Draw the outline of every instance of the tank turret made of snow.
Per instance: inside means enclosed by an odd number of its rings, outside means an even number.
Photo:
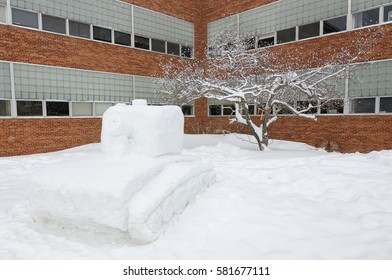
[[[108,109],[103,116],[103,123],[101,135],[101,146],[104,153],[119,155],[128,155],[134,153],[142,155],[155,157],[170,154],[178,154],[182,152],[183,146],[184,124],[184,117],[181,109],[177,106],[147,106],[146,100],[134,100],[132,106],[123,104],[119,104]]]

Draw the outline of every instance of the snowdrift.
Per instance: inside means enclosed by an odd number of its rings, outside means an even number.
[[[129,235],[135,243],[144,244],[156,240],[166,225],[174,215],[179,213],[215,180],[215,173],[210,165],[202,163],[195,157],[182,155],[183,119],[182,114],[178,107],[170,106],[155,107],[151,106],[124,106],[111,107],[104,115],[102,135],[102,153],[90,155],[78,161],[67,161],[49,166],[36,173],[32,180],[34,187],[30,196],[32,212],[36,220],[44,222],[48,221],[64,226],[69,226],[87,230],[106,232],[111,230],[120,231]],[[164,117],[170,125],[165,134],[166,127],[160,123]]]

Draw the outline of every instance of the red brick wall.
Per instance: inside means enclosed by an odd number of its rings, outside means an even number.
[[[332,151],[349,152],[369,152],[375,150],[392,149],[392,115],[384,116],[319,116],[317,122],[299,117],[281,116],[271,128],[270,135],[272,139],[287,140],[306,143]],[[90,143],[100,142],[101,124],[101,119],[96,118],[84,119],[69,119],[24,119],[0,120],[0,156],[8,156],[50,152],[69,148]],[[229,124],[228,117],[206,117],[208,112],[203,110],[204,117],[186,117],[185,133],[222,133],[222,131],[230,131],[248,133],[242,126]]]
[[[273,139],[287,140],[306,143],[316,147],[323,147],[330,151],[351,152],[369,152],[375,150],[392,149],[392,115],[351,115],[347,116],[319,116],[316,122],[305,118],[290,116],[281,116],[271,127],[269,136]],[[220,133],[227,131],[247,133],[246,127],[238,125],[230,125],[228,117],[207,117],[206,100],[197,101],[195,108],[200,111],[195,118],[186,118],[186,133],[196,134],[209,133]]]
[[[59,119],[7,119],[0,120],[0,156],[10,156],[49,152],[61,150],[86,144],[100,141],[101,123],[101,119]]]

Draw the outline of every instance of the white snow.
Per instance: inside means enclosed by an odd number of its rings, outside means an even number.
[[[122,235],[110,231],[103,233],[87,228],[83,231],[77,231],[70,227],[59,228],[49,223],[45,225],[34,222],[29,204],[29,194],[33,187],[29,181],[35,172],[57,165],[65,165],[85,162],[100,153],[100,144],[94,144],[60,152],[29,156],[0,158],[0,259],[7,259],[392,259],[392,151],[373,152],[368,154],[348,154],[330,153],[299,143],[273,141],[268,151],[259,152],[253,144],[238,138],[246,136],[225,135],[185,135],[184,156],[199,157],[201,162],[212,164],[217,175],[217,180],[177,217],[169,223],[159,239],[148,245],[136,246]],[[171,181],[167,180],[161,194],[147,188],[143,196],[148,197],[150,203],[154,204],[154,197],[170,191]],[[183,173],[193,169],[186,160],[184,165],[174,165],[166,171],[168,179],[172,173]],[[143,220],[144,211],[134,211],[131,207],[130,214]],[[183,186],[177,190],[188,191],[192,187]],[[84,189],[83,178],[79,176],[80,188]],[[134,197],[135,205],[143,199]],[[183,196],[175,193],[170,199]],[[117,189],[119,197],[123,189]],[[107,158],[108,167],[112,158]],[[141,176],[133,179],[143,180]]]
[[[124,104],[119,104],[108,109],[103,116],[103,124],[101,136],[102,148],[103,152],[114,155],[125,155],[137,153],[142,155],[151,156],[159,156],[167,154],[177,154],[182,152],[183,138],[184,117],[179,106],[146,106],[146,100],[135,100],[133,106],[129,106]]]

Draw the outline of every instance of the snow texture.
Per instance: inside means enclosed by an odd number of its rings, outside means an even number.
[[[285,259],[392,259],[392,151],[383,151],[366,154],[351,154],[329,153],[304,144],[273,140],[268,151],[260,153],[247,136],[231,135],[185,135],[183,163],[191,165],[193,161],[186,160],[184,155],[200,158],[202,163],[212,164],[217,175],[216,181],[179,215],[166,224],[166,229],[154,243],[137,247],[124,235],[117,235],[112,231],[101,232],[93,229],[78,232],[70,227],[59,227],[49,222],[44,225],[34,222],[29,205],[29,194],[34,188],[30,181],[33,174],[55,166],[80,165],[102,155],[100,144],[94,144],[55,153],[28,156],[0,158],[0,259]],[[78,188],[83,188],[84,181],[88,181],[80,172]],[[178,161],[172,158],[173,170],[167,169],[167,173],[173,172]],[[101,207],[111,202],[99,201]],[[132,212],[143,218],[143,212]],[[167,174],[167,187],[172,178]],[[107,166],[114,157],[108,156]],[[127,192],[119,187],[118,194]],[[160,167],[159,158],[154,165]],[[59,175],[62,170],[53,170]],[[171,198],[176,199],[175,190]],[[145,196],[152,195],[146,190]],[[87,203],[96,203],[91,199]]]
[[[131,156],[119,158],[105,158],[95,157],[82,160],[76,163],[69,161],[53,165],[42,169],[33,176],[33,187],[31,195],[31,211],[36,220],[53,222],[57,224],[104,232],[115,229],[125,233],[129,233],[134,243],[147,243],[157,239],[164,226],[175,214],[180,213],[200,192],[204,191],[214,179],[214,173],[208,164],[204,164],[192,157],[182,156],[167,156],[159,158],[152,158],[140,156]]]
[[[143,155],[154,157],[169,154],[178,154],[182,152],[183,138],[184,117],[181,110],[178,106],[146,106],[146,101],[142,100],[135,100],[132,107],[124,104],[119,104],[108,109],[103,116],[103,124],[101,136],[102,147],[102,151],[109,154],[120,156],[136,153]]]

